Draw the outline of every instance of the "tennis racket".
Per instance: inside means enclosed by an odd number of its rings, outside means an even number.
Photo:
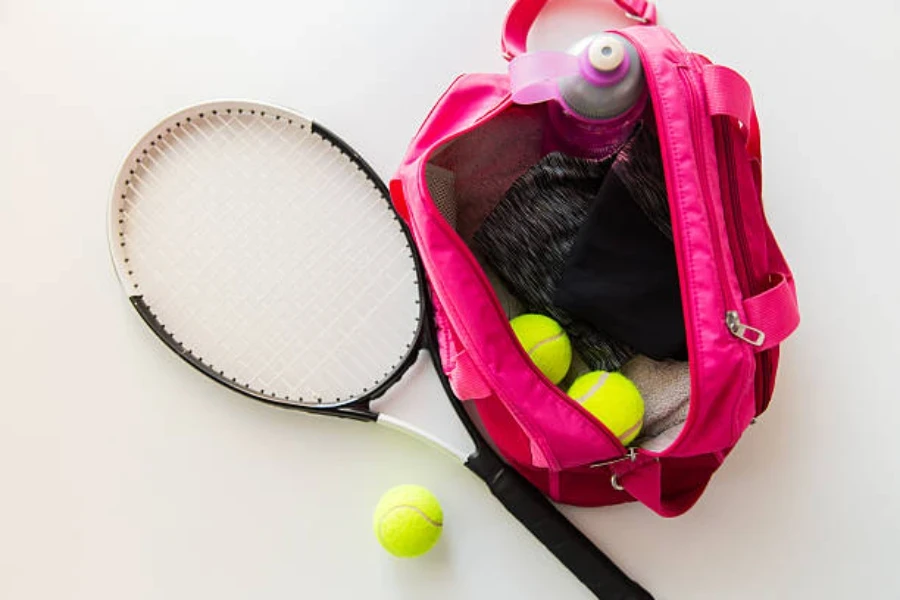
[[[197,105],[169,117],[144,136],[127,157],[115,182],[109,217],[109,233],[114,266],[133,307],[152,330],[171,350],[211,379],[253,399],[318,414],[387,424],[443,446],[483,481],[508,510],[598,597],[607,600],[645,600],[653,598],[621,571],[523,477],[505,465],[485,441],[437,368],[455,411],[472,440],[472,452],[456,449],[398,418],[377,411],[371,404],[404,375],[423,350],[439,365],[424,273],[408,230],[391,206],[385,186],[356,152],[329,130],[291,111],[257,103],[234,101]]]

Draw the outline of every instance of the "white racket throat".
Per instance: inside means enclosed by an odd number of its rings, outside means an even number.
[[[461,423],[439,382],[433,375],[435,369],[429,352],[420,352],[415,362],[397,385],[381,398],[373,403],[373,407],[378,413],[377,422],[390,428],[410,434],[451,455],[463,462],[477,450],[471,436]]]

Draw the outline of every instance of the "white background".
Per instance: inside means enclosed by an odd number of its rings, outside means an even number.
[[[132,143],[160,118],[185,105],[222,96],[252,98],[297,108],[346,137],[388,179],[429,107],[459,71],[502,71],[498,40],[505,0],[151,1],[0,0],[0,484],[0,599],[388,598],[393,599],[591,598],[589,594],[493,500],[481,483],[451,459],[405,436],[377,427],[294,414],[248,401],[209,382],[165,349],[142,324],[121,293],[106,251],[105,214],[111,180]],[[690,47],[741,71],[754,86],[763,132],[767,213],[797,276],[804,323],[786,346],[773,407],[743,439],[698,505],[684,517],[665,521],[638,505],[568,512],[619,564],[664,600],[900,598],[900,535],[898,285],[900,22],[896,0],[855,3],[789,0],[741,2],[678,0],[662,6],[663,21]],[[396,561],[380,550],[370,531],[370,511],[384,489],[404,481],[425,484],[440,497],[446,512],[445,536],[432,553],[416,561]],[[581,13],[591,2],[564,3],[542,22],[532,41],[555,48],[612,22],[609,11]],[[442,400],[425,370],[404,383],[393,398],[420,404]]]

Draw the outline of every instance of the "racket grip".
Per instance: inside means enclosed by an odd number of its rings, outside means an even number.
[[[465,465],[486,482],[494,496],[588,588],[599,598],[606,600],[653,600],[653,596],[629,577],[620,569],[555,507],[544,495],[520,474],[502,462],[493,452],[483,450],[470,458]]]

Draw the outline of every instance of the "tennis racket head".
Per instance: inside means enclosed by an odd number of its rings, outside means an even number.
[[[315,410],[361,404],[383,392],[413,361],[423,337],[424,317],[423,276],[410,235],[392,208],[386,188],[371,168],[344,141],[312,121],[287,109],[252,102],[224,100],[191,107],[168,117],[146,134],[126,158],[116,179],[109,212],[109,237],[114,266],[129,298],[148,325],[171,349],[205,374],[242,393],[264,401]]]

